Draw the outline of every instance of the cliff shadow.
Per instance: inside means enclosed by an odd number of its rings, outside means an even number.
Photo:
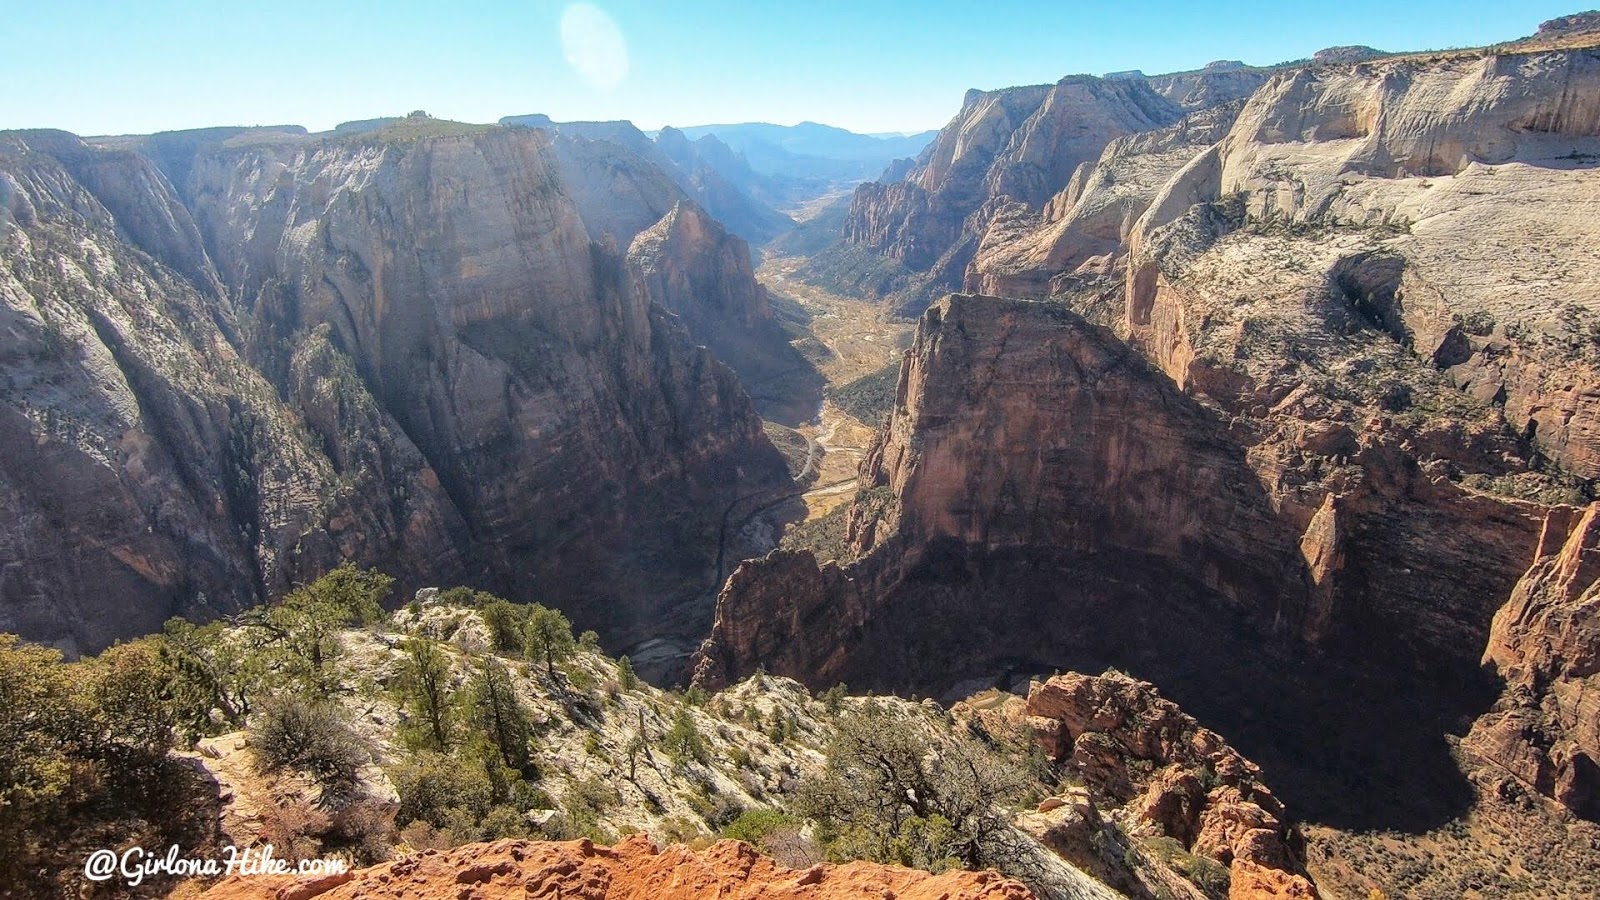
[[[1107,559],[1033,550],[979,551],[953,544],[930,548],[884,600],[895,613],[870,620],[843,680],[855,687],[936,696],[958,683],[984,681],[1004,687],[1018,675],[1076,671],[1094,674],[1112,667],[1148,681],[1262,767],[1265,782],[1282,797],[1294,818],[1347,829],[1425,832],[1463,814],[1474,800],[1471,787],[1452,758],[1448,735],[1462,735],[1499,694],[1496,680],[1468,661],[1421,660],[1407,648],[1403,634],[1371,642],[1362,653],[1331,655],[1294,640],[1273,636],[1164,561],[1128,553],[1108,567]]]

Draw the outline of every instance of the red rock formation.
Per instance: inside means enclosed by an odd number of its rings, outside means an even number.
[[[608,849],[585,840],[565,843],[510,841],[464,846],[446,852],[430,851],[345,875],[303,880],[230,878],[203,894],[209,900],[484,900],[531,898],[582,900],[847,900],[869,897],[902,900],[1032,900],[1033,894],[1022,885],[991,872],[950,872],[938,875],[910,869],[867,863],[815,866],[805,870],[785,869],[741,842],[722,841],[701,852],[677,844],[658,851],[645,836],[633,836]]]
[[[1548,515],[1533,564],[1495,617],[1484,659],[1508,681],[1507,691],[1493,711],[1478,720],[1467,745],[1475,752],[1581,816],[1600,820],[1600,506],[1600,502],[1582,510],[1559,506]]]
[[[1304,870],[1303,839],[1288,823],[1282,804],[1260,780],[1260,770],[1218,736],[1157,694],[1155,686],[1115,673],[1094,677],[1071,673],[1034,684],[1022,711],[1045,752],[1080,776],[1098,802],[1125,809],[1134,820],[1178,841],[1193,853],[1210,857],[1231,868],[1230,898],[1318,896]]]
[[[837,683],[939,694],[959,681],[1057,669],[1123,668],[1157,683],[1193,712],[1225,727],[1285,788],[1313,792],[1330,806],[1364,803],[1362,815],[1391,815],[1387,794],[1426,770],[1435,797],[1449,797],[1453,770],[1439,735],[1489,702],[1476,659],[1498,599],[1509,594],[1533,544],[1542,507],[1472,491],[1450,480],[1444,459],[1465,445],[1475,459],[1508,450],[1494,431],[1451,422],[1407,425],[1333,404],[1304,386],[1280,385],[1223,421],[1217,408],[1189,397],[1129,346],[1060,305],[957,295],[929,309],[903,364],[897,408],[863,465],[865,485],[847,515],[849,538],[864,556],[852,565],[820,567],[805,553],[781,552],[742,567],[726,585],[696,672],[706,684],[736,679],[761,666],[823,688]],[[1450,675],[1416,680],[1418,667]],[[1359,769],[1361,784],[1341,779]]]

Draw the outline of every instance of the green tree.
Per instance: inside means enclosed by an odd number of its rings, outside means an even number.
[[[233,728],[242,728],[250,711],[250,700],[264,674],[264,660],[241,636],[228,634],[220,621],[197,626],[180,617],[166,622],[160,641],[160,653],[173,674],[173,699],[179,723],[192,736],[215,733],[219,729],[214,717],[220,716],[223,724]]]
[[[73,666],[72,674],[77,678],[84,711],[78,739],[85,752],[124,773],[146,772],[159,765],[175,742],[177,715],[174,699],[177,676],[162,654],[159,640],[143,639],[113,646],[94,659]]]
[[[675,715],[673,722],[662,742],[662,748],[671,758],[681,766],[691,762],[705,762],[709,756],[704,739],[698,729],[688,709],[680,708]]]
[[[470,706],[473,725],[490,742],[505,766],[518,772],[527,772],[531,767],[529,747],[532,731],[529,715],[514,686],[511,675],[504,665],[494,658],[486,658],[470,685]]]
[[[801,784],[796,810],[817,821],[834,855],[938,869],[953,863],[969,868],[1003,867],[1011,861],[1009,805],[1021,797],[1029,786],[1025,774],[969,738],[934,735],[910,719],[873,705],[843,714],[826,750],[827,762],[822,772]]]
[[[571,624],[567,617],[559,611],[539,604],[533,604],[530,609],[524,630],[524,649],[530,658],[543,657],[548,675],[553,681],[557,662],[563,661],[571,655],[576,646]]]
[[[624,655],[618,658],[616,665],[619,684],[623,690],[632,691],[638,688],[639,680],[628,656]]]
[[[76,726],[72,698],[72,688],[58,651],[20,643],[16,635],[0,634],[0,847],[15,852],[16,847],[5,848],[13,839],[21,840],[27,832],[26,823],[33,817],[45,813],[69,788],[74,767],[72,734]]]
[[[394,582],[393,578],[375,569],[360,569],[346,561],[305,588],[318,601],[345,612],[345,622],[369,626],[379,621],[383,615],[382,603],[391,592]]]
[[[342,631],[355,624],[369,624],[382,616],[381,602],[390,590],[394,579],[375,570],[359,570],[347,562],[308,585],[294,589],[277,604],[247,613],[240,621],[267,637],[258,646],[271,657],[282,677],[324,699],[338,692],[343,674],[337,664],[343,653]]]
[[[481,602],[480,613],[496,651],[503,654],[520,655],[524,652],[524,633],[527,621],[527,608],[491,595],[491,599]]]
[[[429,749],[441,751],[447,750],[451,742],[453,702],[448,654],[438,642],[427,638],[412,638],[405,642],[406,658],[402,674],[401,687],[406,705],[412,717],[419,723],[424,746]]]

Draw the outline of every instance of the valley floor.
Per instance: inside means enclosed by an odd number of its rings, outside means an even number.
[[[806,261],[799,257],[776,257],[765,260],[756,275],[772,292],[797,304],[810,316],[810,335],[795,342],[825,376],[829,393],[896,364],[913,328],[909,323],[886,321],[879,305],[864,299],[841,296],[797,279],[794,272]],[[840,407],[831,396],[825,397],[816,419],[795,429],[820,451],[811,462],[816,476],[804,498],[806,509],[805,521],[813,521],[851,500],[856,492],[859,465],[878,423],[866,422]]]

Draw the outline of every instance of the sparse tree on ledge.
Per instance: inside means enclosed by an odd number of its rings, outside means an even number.
[[[545,663],[548,677],[553,681],[556,675],[555,664],[568,658],[576,648],[576,642],[572,632],[571,622],[559,611],[535,603],[530,610],[524,632],[524,647],[530,658],[542,657]]]

